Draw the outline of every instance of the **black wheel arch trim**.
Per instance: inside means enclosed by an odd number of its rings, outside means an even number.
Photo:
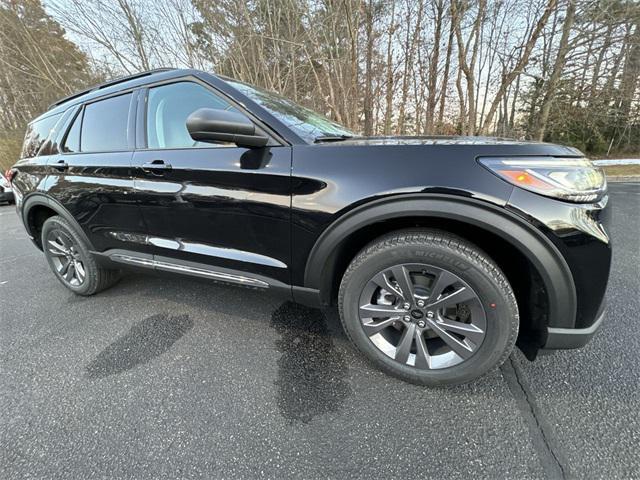
[[[59,215],[65,218],[76,230],[79,235],[86,243],[90,250],[94,250],[93,245],[80,225],[70,212],[61,204],[57,201],[46,195],[39,193],[33,193],[23,200],[21,211],[22,220],[29,235],[38,248],[41,248],[34,236],[34,232],[31,231],[31,225],[29,221],[29,215],[31,210],[37,206],[44,206],[51,209]]]
[[[323,289],[327,260],[351,234],[369,225],[392,218],[409,217],[443,218],[467,223],[486,230],[500,237],[512,245],[528,258],[541,275],[549,298],[549,315],[548,324],[554,327],[573,328],[575,324],[577,305],[577,297],[572,274],[564,258],[557,248],[543,233],[538,231],[524,219],[505,209],[476,199],[444,194],[405,194],[374,200],[359,206],[341,216],[325,229],[312,248],[305,268],[304,287],[319,290],[323,300],[327,294]]]

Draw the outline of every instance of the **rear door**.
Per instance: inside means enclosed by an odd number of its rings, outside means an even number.
[[[145,241],[146,230],[143,224],[140,212],[133,198],[133,179],[131,171],[131,161],[135,140],[134,136],[135,114],[137,91],[130,91],[94,101],[77,108],[59,147],[60,153],[48,163],[51,177],[47,183],[48,193],[74,216],[98,251],[117,249],[144,251],[148,248]]]
[[[240,107],[207,85],[191,80],[181,80],[150,87],[140,99],[138,130],[145,134],[137,138],[140,144],[133,157],[136,194],[149,235],[148,240],[155,248],[156,261],[176,266],[166,268],[178,270],[184,266],[192,271],[243,272],[289,284],[290,242],[290,188],[291,148],[273,141],[267,147],[255,149],[240,148],[233,144],[212,144],[193,141],[186,130],[186,118],[198,108],[217,108],[242,112]]]

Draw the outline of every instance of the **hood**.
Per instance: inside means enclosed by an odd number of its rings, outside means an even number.
[[[446,145],[494,145],[498,144],[507,145],[516,145],[541,144],[542,142],[516,140],[512,139],[496,137],[466,136],[381,136],[379,137],[355,137],[339,142],[342,145]]]

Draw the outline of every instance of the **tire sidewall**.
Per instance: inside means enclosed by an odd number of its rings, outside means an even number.
[[[386,371],[416,383],[434,385],[464,383],[485,373],[500,362],[505,353],[511,351],[517,333],[518,315],[515,300],[500,287],[483,265],[451,248],[438,244],[417,244],[395,246],[377,251],[360,264],[343,279],[344,294],[340,303],[344,324],[350,337],[359,349]],[[407,365],[402,365],[386,355],[373,344],[362,328],[358,313],[360,293],[373,276],[385,269],[403,263],[421,263],[447,270],[461,278],[474,290],[481,302],[485,312],[487,328],[484,341],[472,357],[457,365],[441,369],[423,370]]]

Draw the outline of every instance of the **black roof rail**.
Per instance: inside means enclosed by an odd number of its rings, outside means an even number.
[[[48,108],[49,109],[62,104],[72,99],[79,97],[88,93],[120,83],[131,80],[144,77],[152,74],[174,70],[174,68],[162,67],[164,68],[159,68],[145,71],[126,76],[122,76],[93,86],[70,95],[62,98],[51,104]]]

